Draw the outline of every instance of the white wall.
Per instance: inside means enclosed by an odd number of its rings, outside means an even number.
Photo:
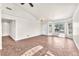
[[[9,34],[15,41],[16,39],[16,21],[12,20],[11,22],[10,20],[9,29]]]
[[[73,38],[75,43],[78,48],[79,48],[79,5],[75,12],[73,16]]]
[[[2,49],[2,27],[1,16],[1,3],[0,5],[0,49]]]
[[[43,20],[41,24],[42,24],[41,27],[42,25],[41,29],[42,27],[41,34],[44,35],[48,35],[48,21]]]
[[[31,18],[33,19],[21,19],[23,18],[19,19],[18,17],[18,20],[16,22],[16,31],[17,35],[15,36],[17,36],[17,40],[18,40],[31,37],[40,35],[41,31],[40,26],[40,21],[36,19],[35,20],[32,16]]]
[[[2,36],[8,36],[9,34],[9,22],[5,21],[2,21]]]

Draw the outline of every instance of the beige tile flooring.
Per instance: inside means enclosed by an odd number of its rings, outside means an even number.
[[[53,57],[53,55],[58,56],[78,56],[79,54],[79,52],[75,44],[74,45],[74,41],[72,39],[64,38],[57,37],[53,36],[49,36],[42,35],[38,36],[26,39],[21,40],[16,42],[11,38],[7,36],[2,38],[2,46],[3,48],[1,52],[2,52],[1,55],[4,56],[20,56],[27,51],[32,48],[39,45],[44,46],[42,47],[45,47],[36,53],[32,55],[34,56],[43,56],[47,55],[45,56],[50,55],[48,56],[52,55]]]

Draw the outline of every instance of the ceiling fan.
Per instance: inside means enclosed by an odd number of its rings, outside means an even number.
[[[32,7],[33,7],[35,6],[31,3],[27,3]],[[21,3],[21,5],[24,5],[26,3]]]

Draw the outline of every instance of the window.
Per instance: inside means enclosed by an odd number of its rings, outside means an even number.
[[[56,23],[55,26],[55,32],[62,33],[64,33],[64,23]]]
[[[72,23],[68,23],[69,34],[72,34]]]

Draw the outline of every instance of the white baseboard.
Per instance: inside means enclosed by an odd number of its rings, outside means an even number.
[[[27,37],[18,38],[14,40],[17,41],[25,39],[32,38],[40,35],[31,35],[33,36],[29,35],[29,37],[25,36]]]
[[[6,36],[11,36],[9,35],[2,35],[3,37]]]

